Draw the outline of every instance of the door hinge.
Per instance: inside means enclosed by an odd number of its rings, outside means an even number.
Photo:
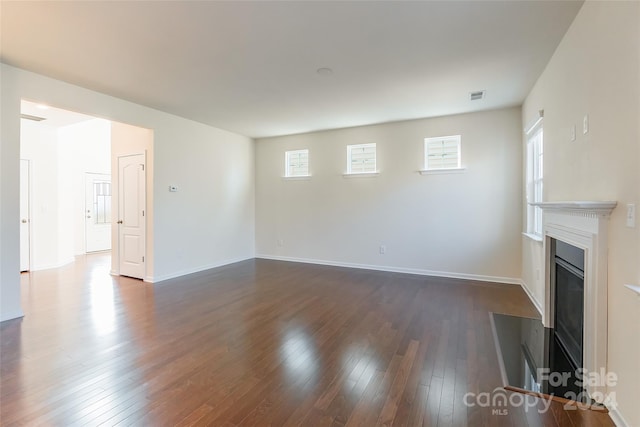
[[[142,257],[142,262],[146,261],[145,260],[145,258],[143,255]]]
[[[145,169],[145,165],[144,164],[140,164],[140,165],[142,169],[143,172]]]
[[[145,216],[145,212],[143,209],[142,214],[143,218]]]

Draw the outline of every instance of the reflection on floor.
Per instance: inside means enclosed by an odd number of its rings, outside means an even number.
[[[589,404],[595,403],[589,397],[582,385],[584,380],[580,367],[574,367],[565,349],[554,333],[553,329],[544,327],[541,320],[530,318],[491,313],[493,330],[496,341],[503,379],[505,386],[562,398],[572,401]]]
[[[154,284],[109,275],[108,256],[98,254],[79,258],[76,263],[60,269],[36,272],[23,276],[22,305],[26,317],[0,324],[1,351],[0,366],[2,425],[81,425],[346,426],[404,425],[539,426],[613,425],[607,414],[566,409],[562,404],[528,396],[528,401],[513,399],[524,395],[503,390],[491,330],[489,311],[534,317],[537,311],[519,286],[253,259]]]

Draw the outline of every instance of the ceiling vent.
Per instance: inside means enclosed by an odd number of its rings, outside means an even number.
[[[479,91],[471,92],[470,95],[470,100],[472,101],[479,100],[483,99],[485,95],[485,91],[483,90],[484,91]]]
[[[21,114],[20,118],[39,122],[45,120],[46,120],[46,118],[27,114]]]

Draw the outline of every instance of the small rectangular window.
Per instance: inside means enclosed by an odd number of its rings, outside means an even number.
[[[461,169],[461,139],[460,135],[453,135],[455,136],[436,137],[424,139],[425,154],[424,165],[425,170],[434,170],[457,169]]]
[[[347,174],[377,173],[376,164],[376,143],[367,143],[369,144],[347,145]]]
[[[309,149],[305,149],[301,150],[285,151],[285,177],[302,177],[309,176]]]

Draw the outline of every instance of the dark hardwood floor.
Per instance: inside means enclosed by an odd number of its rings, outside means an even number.
[[[537,313],[519,286],[504,285],[261,260],[252,260],[152,285],[130,279],[109,277],[109,255],[99,254],[79,258],[75,264],[61,269],[22,274],[24,318],[0,324],[0,422],[2,426],[25,425],[178,425],[373,426],[377,425],[430,426],[613,426],[607,414],[584,410],[568,410],[557,402],[544,412],[545,400],[519,395],[504,407],[499,397],[509,398],[515,393],[503,391],[489,320],[488,311],[535,317]],[[492,406],[478,396],[498,396]],[[520,405],[523,399],[532,407]]]

